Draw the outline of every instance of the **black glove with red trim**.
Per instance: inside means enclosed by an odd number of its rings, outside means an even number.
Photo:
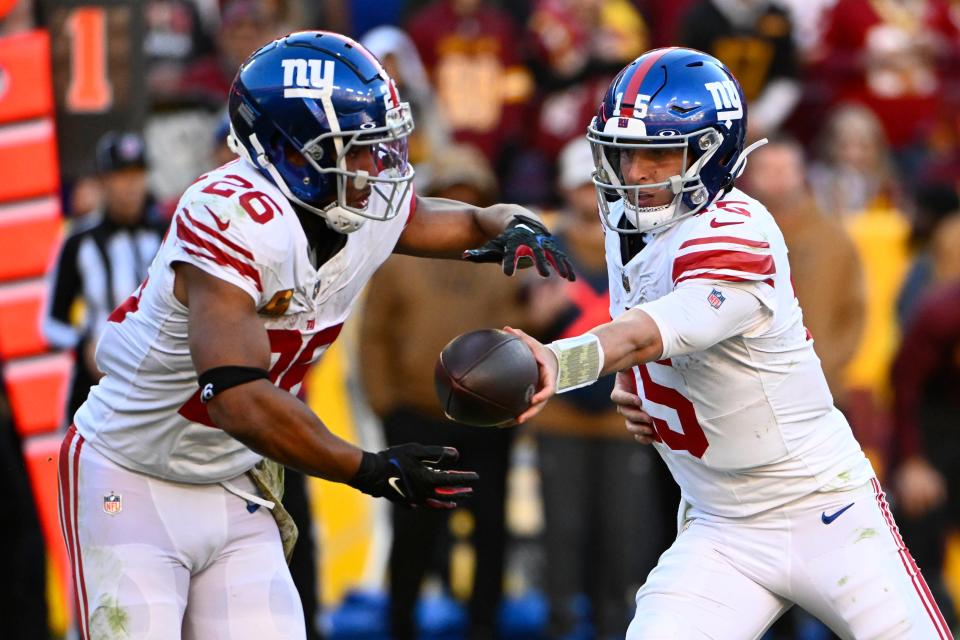
[[[509,276],[514,273],[518,265],[522,268],[534,264],[541,276],[548,278],[550,265],[562,277],[571,281],[576,280],[573,268],[567,255],[560,249],[555,240],[544,225],[535,219],[522,215],[515,215],[507,228],[496,237],[479,248],[465,251],[462,257],[466,260],[479,263],[500,262],[504,273]]]
[[[432,466],[455,461],[460,457],[456,448],[409,443],[391,447],[378,453],[364,452],[358,472],[348,484],[368,495],[386,498],[391,501],[409,507],[424,506],[437,509],[452,509],[458,506],[459,501],[470,496],[479,477],[477,473],[470,471],[440,470]]]

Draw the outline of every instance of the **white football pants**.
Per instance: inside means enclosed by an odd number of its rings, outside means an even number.
[[[60,451],[60,517],[74,578],[79,631],[83,640],[130,639],[168,640],[175,639],[217,640],[302,639],[305,635],[302,607],[284,559],[278,529],[270,512],[262,506],[251,512],[246,501],[217,484],[191,485],[165,481],[121,468],[86,444],[73,427],[69,428]],[[230,481],[240,489],[257,495],[253,483],[245,475]]]
[[[627,633],[627,640],[747,640],[759,638],[770,625],[793,604],[799,605],[826,624],[841,638],[863,640],[945,640],[952,637],[931,593],[899,534],[878,481],[874,480],[855,490],[814,494],[778,509],[745,518],[724,518],[689,509],[680,533],[637,594],[637,611]]]

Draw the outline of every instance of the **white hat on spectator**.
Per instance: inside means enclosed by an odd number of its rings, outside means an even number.
[[[560,153],[559,160],[558,183],[561,189],[572,190],[591,182],[594,169],[594,162],[590,144],[584,136],[578,136],[567,144]]]
[[[427,74],[415,45],[411,38],[401,29],[391,26],[382,26],[373,29],[365,34],[360,42],[365,47],[379,59],[391,55],[395,57],[398,70],[405,91],[411,91],[418,94],[429,93],[431,89]],[[411,96],[404,93],[403,97],[409,100]]]

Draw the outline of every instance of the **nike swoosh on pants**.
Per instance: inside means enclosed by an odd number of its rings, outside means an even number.
[[[822,512],[821,517],[822,522],[827,525],[831,523],[835,520],[846,511],[852,507],[856,503],[851,503],[840,509],[831,515],[827,515],[826,512]]]

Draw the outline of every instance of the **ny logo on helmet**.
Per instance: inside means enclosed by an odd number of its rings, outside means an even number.
[[[704,87],[710,92],[717,110],[717,121],[725,121],[725,126],[729,129],[731,128],[733,119],[741,119],[744,113],[738,90],[731,80],[720,81],[705,83]]]
[[[281,61],[283,69],[284,98],[307,98],[320,99],[332,95],[335,62],[331,60],[285,59]]]

